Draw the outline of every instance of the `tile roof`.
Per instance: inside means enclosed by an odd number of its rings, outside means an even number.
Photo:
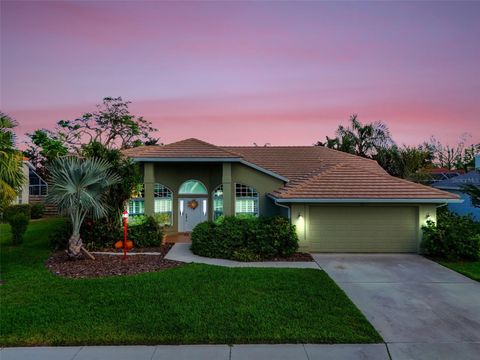
[[[217,146],[195,139],[189,139],[162,146],[147,146],[124,150],[125,155],[136,158],[223,158],[250,163],[288,179],[286,185],[272,192],[272,196],[278,199],[418,199],[458,199],[458,196],[447,192],[397,178],[391,176],[375,161],[319,146],[270,146],[266,147],[248,146]]]
[[[435,182],[432,186],[436,188],[442,189],[461,190],[463,186],[468,184],[478,186],[480,186],[480,172],[474,170],[464,174],[441,181]]]
[[[160,145],[144,146],[128,149],[123,151],[124,155],[134,158],[238,158],[239,155],[223,149],[219,147],[197,139],[192,138],[165,145]]]
[[[401,200],[422,199],[459,199],[456,195],[429,187],[391,176],[386,173],[373,172],[363,167],[344,163],[340,163],[326,171],[319,173],[308,178],[303,181],[292,184],[288,183],[283,187],[273,192],[272,196],[281,199],[397,199]]]

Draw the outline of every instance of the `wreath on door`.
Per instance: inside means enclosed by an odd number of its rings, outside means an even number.
[[[195,210],[198,206],[198,202],[196,200],[192,200],[188,202],[187,206],[193,210]]]

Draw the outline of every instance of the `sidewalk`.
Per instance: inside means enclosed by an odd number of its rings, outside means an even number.
[[[344,344],[330,345],[324,344],[318,345],[308,344],[304,345],[300,344],[284,345],[279,345],[236,345],[232,346],[222,345],[186,345],[178,346],[174,345],[156,346],[96,346],[74,347],[53,347],[5,348],[0,351],[0,360],[117,360],[169,360],[173,359],[184,360],[262,360],[266,359],[285,360],[328,360],[332,359],[351,360],[361,359],[382,360],[390,359],[385,344]]]
[[[244,262],[222,259],[210,258],[194,255],[190,249],[191,244],[187,243],[176,243],[170,250],[165,257],[165,259],[178,261],[188,263],[198,263],[230,267],[252,267],[275,268],[301,268],[320,269],[319,265],[314,261],[297,262],[291,261],[276,261]]]

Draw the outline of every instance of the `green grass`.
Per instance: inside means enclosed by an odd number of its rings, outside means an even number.
[[[50,274],[43,265],[50,252],[47,246],[48,233],[60,223],[60,218],[31,222],[22,246],[14,247],[10,245],[8,225],[0,224],[1,264],[1,277],[4,283],[0,288],[0,346],[107,344],[254,343],[364,343],[381,342],[381,338],[356,307],[323,271],[307,269],[276,269],[240,268],[234,269],[196,264],[188,265],[164,271],[129,276],[91,279],[65,279]]]
[[[449,262],[439,261],[439,263],[447,267],[468,277],[476,281],[480,281],[480,261],[462,262]]]

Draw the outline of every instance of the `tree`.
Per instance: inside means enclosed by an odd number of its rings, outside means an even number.
[[[444,145],[434,137],[431,137],[423,146],[429,149],[433,154],[435,163],[441,168],[462,170],[468,171],[469,169],[474,167],[474,158],[476,153],[480,152],[480,143],[473,143],[468,146],[470,135],[465,133],[461,136],[455,145]]]
[[[55,133],[47,129],[37,129],[33,133],[27,134],[30,138],[31,142],[28,149],[24,151],[24,155],[28,158],[30,162],[35,168],[40,176],[47,179],[48,174],[46,174],[47,164],[51,161],[61,156],[64,156],[68,154],[69,150],[65,144],[62,134]]]
[[[405,146],[399,147],[395,145],[389,148],[381,149],[373,157],[390,175],[417,181],[422,180],[427,176],[423,174],[422,170],[432,165],[432,154],[428,151],[422,148]]]
[[[379,150],[392,146],[394,143],[392,139],[387,125],[380,121],[363,124],[359,121],[357,115],[353,114],[350,118],[350,125],[346,126],[340,125],[336,132],[336,138],[331,139],[327,137],[327,141],[325,143],[317,142],[317,145],[324,146],[365,157],[371,157],[376,154]]]
[[[84,143],[96,142],[102,144],[108,149],[125,149],[138,146],[145,144],[150,145],[157,143],[158,139],[150,137],[150,133],[157,131],[150,122],[141,117],[130,114],[128,107],[131,102],[123,101],[121,97],[114,98],[110,97],[105,97],[101,105],[97,105],[97,112],[85,113],[79,118],[72,120],[62,120],[57,123],[58,128],[57,132],[61,133],[66,144],[73,148],[80,148]]]
[[[72,224],[72,234],[68,243],[68,253],[71,258],[78,258],[81,254],[81,250],[84,250],[82,240],[80,236],[80,228],[86,216],[90,216],[95,219],[99,219],[107,214],[109,205],[106,202],[106,194],[110,186],[120,182],[120,177],[111,171],[111,165],[105,160],[93,158],[87,159],[71,156],[57,158],[49,165],[50,183],[48,200],[56,204],[61,212],[69,216]]]
[[[23,158],[21,152],[15,148],[14,135],[12,129],[17,125],[15,121],[7,115],[0,112],[0,213],[3,213],[6,207],[12,203],[25,180],[22,169],[23,164],[22,162]]]
[[[84,114],[78,118],[71,120],[59,120],[54,130],[41,129],[29,134],[31,144],[26,154],[40,173],[45,173],[40,169],[57,157],[69,154],[80,154],[85,144],[98,143],[102,145],[107,149],[123,149],[145,145],[157,144],[158,139],[151,137],[150,133],[157,131],[148,120],[130,113],[128,107],[130,102],[124,101],[120,98],[105,97],[101,105],[97,105],[97,111]]]
[[[113,231],[120,225],[121,217],[121,213],[126,203],[132,196],[132,190],[134,190],[141,184],[142,180],[139,164],[127,158],[117,149],[109,149],[100,143],[96,142],[92,142],[82,147],[82,153],[83,157],[102,159],[106,161],[111,165],[112,171],[120,177],[122,181],[109,187],[105,195],[106,201],[110,206],[107,210],[107,215],[105,219],[109,228]]]

